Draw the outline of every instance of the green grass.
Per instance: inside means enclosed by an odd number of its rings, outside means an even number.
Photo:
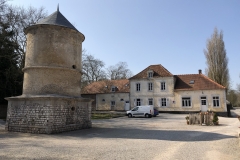
[[[91,118],[94,119],[109,119],[114,118],[123,117],[126,115],[124,114],[118,114],[104,113],[93,113]]]

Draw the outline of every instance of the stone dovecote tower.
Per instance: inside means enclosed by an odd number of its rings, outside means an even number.
[[[60,12],[58,8],[57,11],[36,24],[25,29],[25,33],[27,36],[27,45],[24,71],[23,93],[21,96],[5,98],[8,100],[8,109],[6,125],[6,130],[11,131],[35,133],[45,133],[47,134],[73,130],[87,128],[91,128],[91,100],[82,98],[80,95],[81,70],[82,52],[82,43],[85,39],[84,35],[77,30]]]

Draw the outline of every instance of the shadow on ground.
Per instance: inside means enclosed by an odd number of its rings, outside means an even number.
[[[2,129],[0,131],[0,139],[5,138],[18,138],[25,137],[40,138],[41,136],[41,139],[47,138],[48,139],[52,137],[53,138],[67,139],[70,138],[88,139],[95,138],[110,138],[131,139],[143,139],[156,140],[177,141],[185,141],[189,142],[194,141],[212,141],[229,138],[235,138],[237,137],[225,135],[217,133],[210,132],[194,131],[172,130],[158,130],[140,129],[118,128],[100,128],[96,127],[94,128],[81,130],[68,132],[64,132],[59,134],[47,135],[30,134],[26,133],[8,132],[7,132]]]
[[[71,136],[69,137],[90,138],[116,138],[137,139],[147,139],[151,140],[152,139],[156,140],[177,141],[211,141],[229,138],[237,138],[235,137],[211,132],[191,131],[171,130],[149,130],[135,129],[115,128],[91,128],[93,129],[85,130],[75,131],[63,133],[55,136],[64,137],[66,137]]]

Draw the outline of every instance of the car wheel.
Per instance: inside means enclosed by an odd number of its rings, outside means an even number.
[[[145,114],[145,118],[149,118],[149,114]]]
[[[131,118],[132,116],[132,114],[128,114],[128,118]]]

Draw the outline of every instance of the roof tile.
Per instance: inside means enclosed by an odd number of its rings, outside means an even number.
[[[219,89],[225,89],[225,87],[215,82],[209,78],[202,74],[187,74],[185,75],[175,75],[174,77],[176,78],[175,89],[176,90],[202,90]],[[192,84],[190,84],[190,81],[194,81],[194,83]]]
[[[114,87],[115,85],[116,89],[115,93],[129,93],[129,80],[125,79],[122,79],[118,80],[110,80],[100,81],[94,82],[90,84],[84,88],[82,89],[81,94],[91,94],[108,93],[112,93],[111,89],[113,85]]]
[[[130,78],[129,78],[130,80],[135,79],[143,79],[148,78],[147,75],[148,71],[151,70],[154,72],[153,75],[154,78],[161,77],[172,77],[173,75],[165,68],[160,64],[156,65],[151,65],[148,67],[144,69],[144,70]]]
[[[37,24],[48,24],[62,26],[73,29],[77,31],[78,31],[65,17],[61,14],[59,10],[57,10],[57,11],[53,13],[47,17],[39,21]]]

